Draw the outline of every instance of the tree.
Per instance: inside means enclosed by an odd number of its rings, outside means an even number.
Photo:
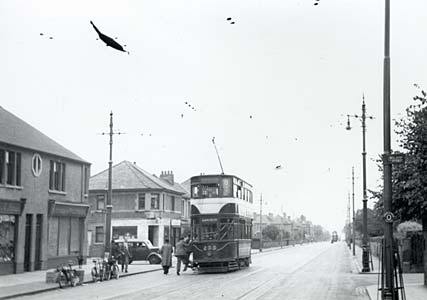
[[[394,164],[392,170],[392,211],[401,221],[414,220],[421,220],[426,244],[427,244],[427,100],[426,98],[427,94],[424,90],[420,90],[421,94],[414,97],[414,104],[410,105],[406,110],[406,117],[396,121],[395,124],[397,128],[396,132],[399,137],[398,141],[405,154],[405,162],[402,164]],[[376,204],[376,208],[381,210],[383,206],[382,196],[382,192],[378,192],[373,195],[379,199]],[[425,285],[427,285],[427,264],[425,264],[424,277]],[[424,253],[425,260],[427,258],[427,249]]]
[[[280,235],[280,230],[276,227],[278,226],[272,225],[270,224],[263,228],[262,232],[263,236],[268,238],[271,240],[276,240]]]
[[[367,211],[367,217],[368,225],[367,223],[368,236],[372,237],[384,235],[384,227],[383,223],[382,216],[379,210],[372,209],[368,208]],[[355,218],[355,229],[361,236],[363,232],[362,221],[363,223],[363,211],[359,209],[356,213]]]

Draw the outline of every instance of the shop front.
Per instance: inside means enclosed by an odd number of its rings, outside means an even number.
[[[25,202],[16,200],[0,199],[0,275],[9,274],[13,274],[15,271],[15,251],[17,247],[18,235],[18,221],[22,211]]]
[[[49,206],[48,240],[47,244],[48,264],[48,268],[54,267],[60,264],[66,263],[70,260],[77,261],[78,256],[85,256],[85,251],[86,247],[85,242],[85,222],[89,207],[87,204],[66,202],[50,201]]]

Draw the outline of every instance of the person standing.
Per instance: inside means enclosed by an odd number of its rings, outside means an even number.
[[[122,244],[120,249],[121,255],[121,271],[127,273],[128,271],[128,266],[130,259],[131,255],[130,253],[128,241],[127,237],[125,237],[124,240],[123,244]]]
[[[162,265],[164,272],[165,275],[167,275],[169,271],[169,269],[172,265],[172,256],[173,250],[172,246],[169,242],[169,239],[165,239],[165,243],[162,246],[160,250],[160,253],[162,257]]]
[[[186,260],[187,254],[185,248],[185,242],[183,237],[180,237],[180,238],[177,244],[176,245],[176,250],[175,255],[177,258],[177,275],[180,275],[181,263],[183,261],[185,266],[186,262]]]
[[[190,263],[190,256],[193,250],[192,249],[192,241],[190,237],[190,235],[189,235],[183,240],[185,241],[184,246],[186,252],[186,256],[184,262],[184,267],[183,271],[185,272],[187,270],[188,266]]]

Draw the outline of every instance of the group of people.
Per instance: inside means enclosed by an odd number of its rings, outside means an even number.
[[[112,239],[111,244],[110,259],[114,257],[116,259],[117,259],[119,264],[121,264],[121,271],[126,273],[128,272],[128,268],[129,262],[131,258],[131,253],[129,249],[129,246],[127,238],[125,238],[123,243],[121,244],[120,245],[113,240]]]
[[[190,255],[192,251],[192,242],[189,235],[186,237],[181,237],[177,243],[175,249],[175,255],[177,258],[177,275],[180,275],[181,267],[182,262],[184,266],[183,271],[185,272],[189,266],[190,262]],[[173,248],[170,243],[169,239],[165,239],[165,242],[161,248],[160,253],[162,257],[162,265],[165,276],[169,273],[169,269],[172,265],[172,260]]]

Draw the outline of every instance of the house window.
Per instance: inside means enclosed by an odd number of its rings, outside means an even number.
[[[158,194],[151,194],[151,209],[159,209],[160,195]]]
[[[2,150],[0,150],[0,183],[16,186],[21,186],[21,154],[17,152]]]
[[[145,193],[138,193],[138,209],[140,210],[144,210],[145,208]]]
[[[175,211],[175,196],[171,196],[171,210],[174,211]]]
[[[88,193],[89,185],[89,168],[88,166],[84,166],[83,169],[83,190],[85,195],[89,194]]]
[[[104,227],[102,226],[96,226],[95,229],[95,243],[103,243],[104,241]]]
[[[96,204],[96,208],[97,210],[101,210],[105,209],[105,197],[103,195],[99,195],[98,197],[97,195]]]
[[[34,175],[34,176],[39,177],[42,171],[42,160],[40,155],[36,153],[36,154],[33,155],[32,160],[32,171]]]
[[[64,192],[65,190],[65,163],[63,163],[56,161],[52,161],[51,159],[50,164],[50,172],[49,189],[51,190]]]

